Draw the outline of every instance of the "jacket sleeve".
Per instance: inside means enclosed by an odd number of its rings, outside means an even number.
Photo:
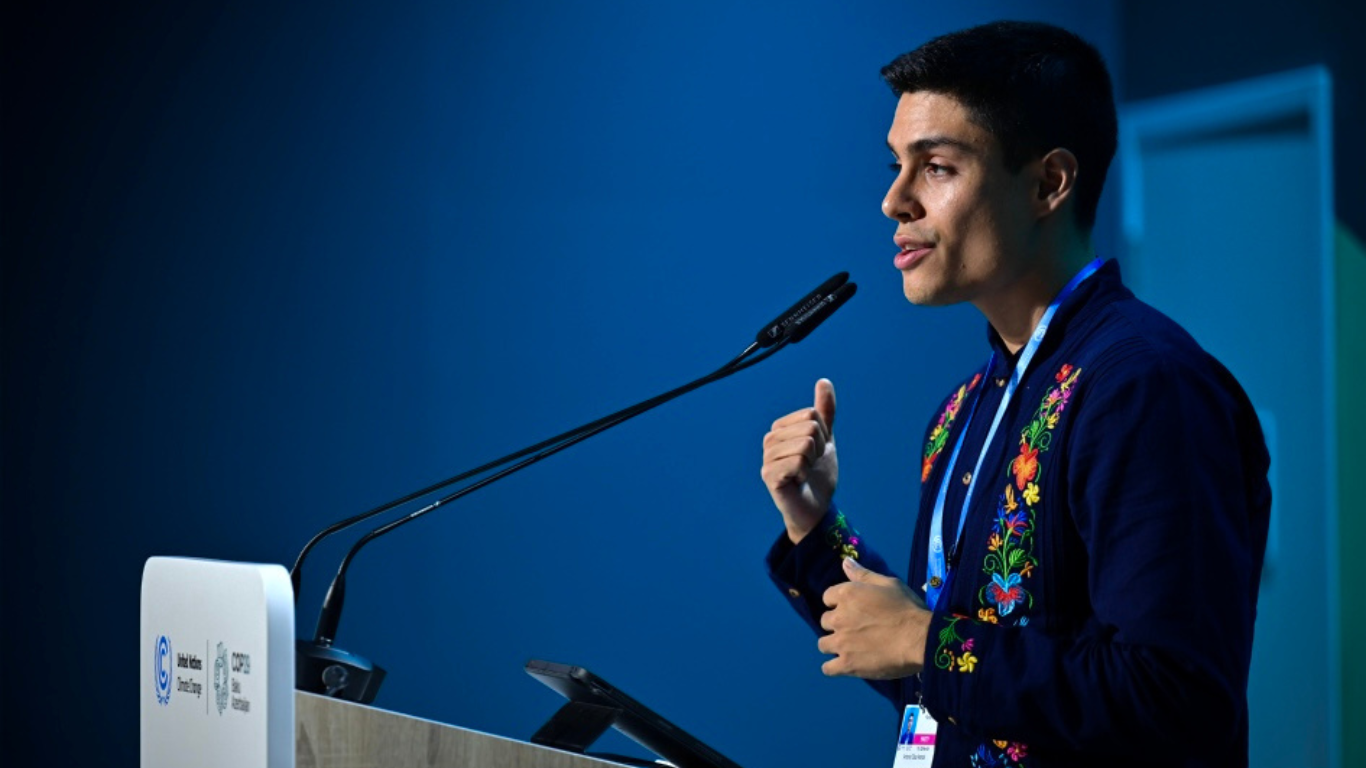
[[[1066,456],[1052,482],[1064,490],[1073,530],[1068,532],[1084,551],[1083,563],[1068,573],[1084,574],[1085,584],[1065,585],[1086,594],[1094,614],[1069,632],[1044,631],[1037,626],[1001,626],[964,616],[934,615],[926,648],[923,700],[933,714],[982,739],[1015,740],[1054,750],[1190,756],[1228,754],[1246,731],[1246,691],[1256,597],[1269,512],[1266,447],[1252,410],[1236,383],[1213,361],[1207,366],[1149,357],[1094,372],[1074,403]]]
[[[871,549],[833,501],[824,518],[800,543],[793,545],[785,532],[780,535],[768,553],[766,560],[770,578],[800,617],[809,625],[818,636],[827,634],[820,626],[821,617],[828,608],[823,601],[825,589],[847,580],[841,562],[846,557],[854,557],[864,566],[880,574],[894,576],[883,558]],[[871,686],[899,709],[906,702],[903,681],[868,681]]]

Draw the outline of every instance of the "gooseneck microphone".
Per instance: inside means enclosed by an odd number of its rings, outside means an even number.
[[[297,601],[304,557],[320,540],[331,534],[453,484],[509,464],[505,468],[461,488],[421,508],[369,531],[350,548],[338,569],[326,595],[313,640],[296,642],[296,688],[364,703],[372,703],[386,672],[366,659],[333,646],[342,611],[347,570],[362,546],[451,502],[525,468],[586,439],[696,389],[758,364],[789,344],[800,342],[854,294],[857,284],[847,282],[848,272],[842,272],[829,279],[758,332],[756,339],[741,354],[713,372],[677,388],[422,489],[358,515],[337,522],[315,535],[302,550],[291,572]]]
[[[824,298],[791,322],[786,338],[793,344],[800,342],[854,295],[857,289],[857,283],[846,283],[838,287],[835,291]]]
[[[303,562],[313,548],[325,538],[347,528],[437,491],[445,487],[474,477],[547,448],[597,426],[617,420],[645,403],[622,410],[568,431],[405,495],[369,510],[334,523],[313,536],[301,550],[289,574],[296,602],[301,588]],[[845,285],[849,276],[849,272],[841,272],[828,279],[771,322],[765,325],[756,335],[756,341],[723,368],[736,365],[759,349],[769,347],[781,340],[789,328],[837,289]]]
[[[848,282],[849,272],[840,272],[827,280],[767,325],[756,336],[756,344],[765,348],[771,346],[784,337],[791,326],[801,318],[807,315],[839,288]]]

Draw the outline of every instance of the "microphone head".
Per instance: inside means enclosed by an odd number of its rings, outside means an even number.
[[[815,308],[832,293],[848,282],[849,273],[845,271],[832,276],[767,325],[756,334],[755,342],[762,348],[770,347],[786,335],[797,320]]]
[[[815,328],[823,322],[854,295],[857,289],[857,283],[847,283],[842,285],[813,309],[795,321],[791,326],[787,334],[790,342],[795,344],[807,337]]]

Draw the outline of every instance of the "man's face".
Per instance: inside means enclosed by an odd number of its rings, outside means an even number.
[[[904,294],[912,303],[930,305],[987,301],[1014,282],[1027,268],[1031,260],[1037,186],[1029,165],[1017,175],[1007,172],[999,142],[985,129],[970,121],[967,110],[954,97],[932,92],[914,92],[901,95],[887,139],[898,172],[882,204],[884,214],[898,222],[895,235],[898,251],[893,264],[902,272]]]

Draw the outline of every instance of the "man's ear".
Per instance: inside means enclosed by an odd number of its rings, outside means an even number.
[[[1039,162],[1039,173],[1036,200],[1038,216],[1043,217],[1056,213],[1074,194],[1078,171],[1078,162],[1076,156],[1070,151],[1064,148],[1056,148],[1046,153]]]

